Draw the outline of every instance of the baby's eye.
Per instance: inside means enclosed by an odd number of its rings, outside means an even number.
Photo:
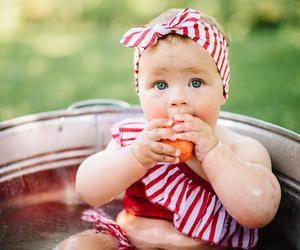
[[[163,90],[167,88],[168,88],[168,84],[164,82],[157,82],[156,84],[155,82],[155,87],[159,90]]]
[[[192,79],[190,83],[189,82],[189,86],[193,86],[191,87],[196,88],[202,87],[201,86],[203,83],[203,81],[199,79]]]

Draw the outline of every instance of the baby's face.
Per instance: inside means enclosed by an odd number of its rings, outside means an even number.
[[[157,118],[173,118],[174,114],[181,113],[190,114],[200,118],[207,123],[214,127],[218,118],[220,108],[226,101],[223,95],[223,85],[215,63],[207,51],[195,42],[190,39],[172,35],[159,40],[157,44],[145,50],[140,59],[139,64],[139,98],[147,120],[151,120]]]

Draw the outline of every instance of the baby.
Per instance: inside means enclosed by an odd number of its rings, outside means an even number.
[[[136,49],[134,58],[136,89],[146,119],[128,119],[115,124],[112,129],[113,138],[105,150],[88,157],[78,169],[76,184],[77,191],[86,202],[95,206],[99,206],[110,201],[125,190],[124,208],[117,217],[116,222],[106,219],[97,209],[84,212],[84,219],[95,222],[97,233],[91,230],[71,237],[60,244],[59,249],[190,249],[251,248],[255,246],[258,240],[258,228],[262,227],[272,220],[278,208],[280,200],[280,185],[272,173],[270,158],[265,148],[256,140],[236,133],[218,124],[219,109],[226,103],[228,96],[230,72],[228,58],[228,39],[218,24],[210,17],[200,12],[190,9],[173,9],[165,12],[145,26],[139,26],[128,31],[121,40],[122,45]],[[188,141],[193,143],[193,154],[184,162],[180,162],[180,149],[163,142],[166,138],[171,141]]]

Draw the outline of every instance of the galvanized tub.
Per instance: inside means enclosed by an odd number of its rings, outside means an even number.
[[[80,213],[88,206],[81,201],[74,190],[74,183],[76,171],[79,165],[86,157],[104,148],[110,139],[110,125],[126,117],[142,117],[141,107],[130,106],[122,101],[108,100],[93,100],[78,103],[65,110],[49,112],[22,117],[0,123],[0,249],[7,250],[53,249],[58,242],[71,235],[91,227],[91,225],[80,220]],[[257,139],[267,148],[271,155],[274,171],[281,184],[282,192],[282,201],[278,212],[273,222],[265,228],[260,231],[260,240],[256,249],[300,249],[300,135],[279,127],[253,118],[222,111],[220,123],[233,130]],[[116,199],[103,207],[105,212],[114,218],[121,208],[121,199]]]

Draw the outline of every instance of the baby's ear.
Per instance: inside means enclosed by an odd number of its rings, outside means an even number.
[[[221,105],[222,107],[225,103],[226,105],[227,99],[223,94],[222,96],[221,99],[222,97],[221,101]]]

